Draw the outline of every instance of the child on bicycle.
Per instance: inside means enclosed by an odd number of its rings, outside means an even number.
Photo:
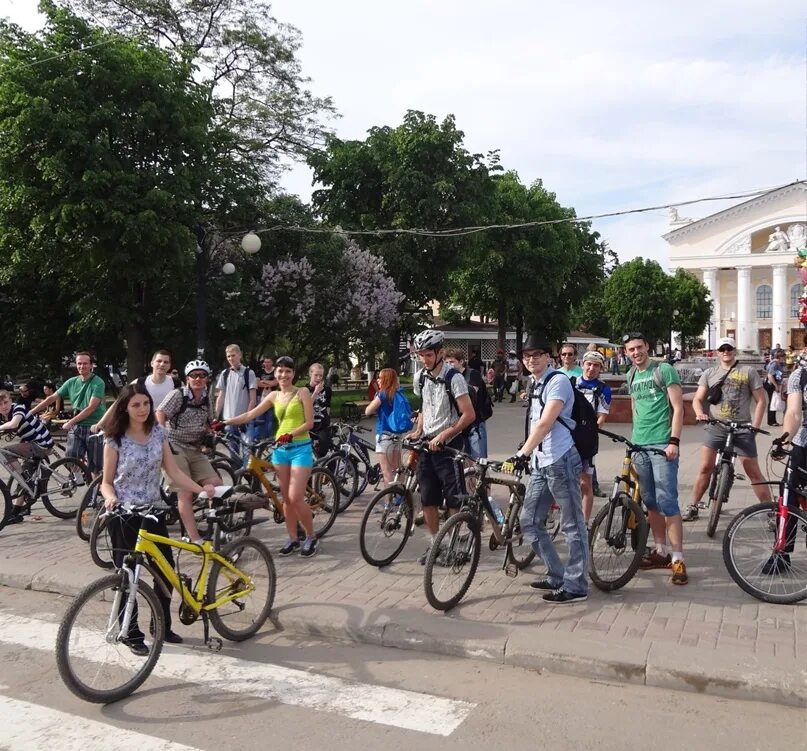
[[[0,427],[0,431],[7,433],[13,432],[19,437],[20,442],[4,449],[4,454],[18,457],[23,460],[33,457],[45,457],[52,452],[54,444],[49,430],[39,417],[33,414],[22,404],[13,404],[10,392],[6,390],[0,390],[0,413],[6,421]],[[22,522],[24,517],[25,501],[18,496],[12,499],[14,507],[11,515],[6,524],[16,524]],[[9,458],[9,467],[16,472],[20,472],[20,464],[15,458]]]

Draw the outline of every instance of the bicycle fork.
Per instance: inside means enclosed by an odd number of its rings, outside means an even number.
[[[121,603],[124,587],[119,587],[115,596],[106,632],[106,642],[111,643],[119,641],[128,635],[137,595],[137,587],[139,580],[141,565],[137,563],[134,570],[125,565],[121,568],[121,572],[128,581],[126,588],[126,601],[121,614]]]

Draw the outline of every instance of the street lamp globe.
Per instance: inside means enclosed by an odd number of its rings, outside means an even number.
[[[231,275],[235,273],[236,269],[235,265],[230,262],[226,262],[222,267],[222,273],[226,275]]]
[[[247,253],[251,255],[256,253],[260,250],[261,244],[261,240],[259,236],[253,232],[249,232],[242,237],[241,244],[242,249]]]

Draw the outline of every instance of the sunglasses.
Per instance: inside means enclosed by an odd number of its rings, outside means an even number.
[[[192,373],[188,375],[189,380],[190,379],[203,379],[207,378],[207,374],[205,373]]]
[[[539,351],[533,351],[529,352],[522,352],[522,359],[527,360],[532,359],[536,359],[543,356],[548,354],[547,352]]]
[[[638,339],[646,341],[644,334],[640,332],[631,332],[626,334],[622,337],[622,341],[625,345],[629,341]]]
[[[720,352],[730,352],[735,351],[735,348],[727,345],[723,345],[717,350]]]

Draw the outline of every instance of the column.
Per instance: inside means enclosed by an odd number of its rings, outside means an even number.
[[[717,340],[720,336],[720,314],[719,291],[717,285],[717,268],[705,268],[703,271],[703,282],[707,289],[713,305],[713,309],[709,324],[704,332],[703,336],[705,348],[709,350],[715,349]]]
[[[773,276],[773,284],[772,295],[773,299],[772,316],[772,346],[778,343],[785,348],[789,342],[789,333],[787,327],[788,320],[789,294],[787,283],[788,264],[776,264],[772,266]]]
[[[751,266],[737,266],[737,345],[739,350],[755,350],[756,346],[751,342],[751,321],[750,317],[751,301]]]

